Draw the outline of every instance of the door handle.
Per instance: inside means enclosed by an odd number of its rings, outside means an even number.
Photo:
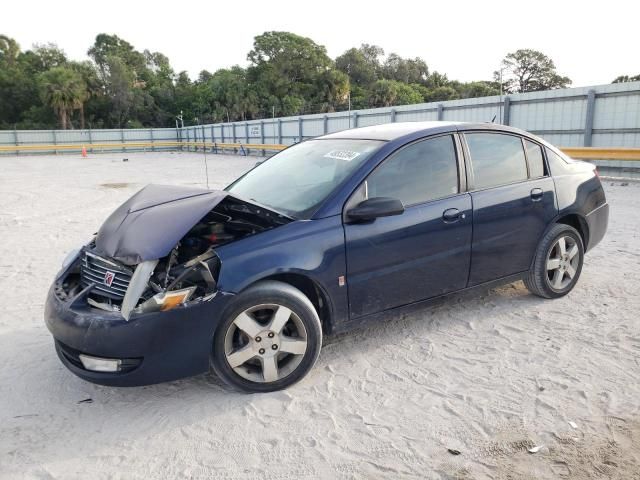
[[[542,198],[544,193],[542,189],[540,188],[535,188],[531,190],[530,194],[532,201],[540,201]]]
[[[453,223],[465,218],[465,214],[460,212],[457,208],[452,208],[445,210],[443,213],[442,218],[445,223]]]

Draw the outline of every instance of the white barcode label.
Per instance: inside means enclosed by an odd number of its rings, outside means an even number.
[[[343,150],[333,150],[324,155],[324,157],[329,158],[346,161],[351,161],[361,154],[353,151]]]

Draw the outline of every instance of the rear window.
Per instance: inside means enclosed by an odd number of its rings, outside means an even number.
[[[528,178],[524,151],[520,137],[505,134],[491,133],[471,133],[465,135],[471,157],[475,189],[482,189],[522,181]]]

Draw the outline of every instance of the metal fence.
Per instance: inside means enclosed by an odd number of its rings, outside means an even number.
[[[55,153],[68,151],[70,146],[76,145],[79,151],[84,145],[88,149],[101,151],[118,150],[122,149],[121,145],[127,143],[140,143],[151,144],[155,142],[177,142],[181,133],[174,128],[148,128],[142,129],[55,130],[0,130],[0,153],[19,154],[19,150],[11,150],[9,146],[42,146],[42,149],[36,149],[40,153]],[[175,150],[175,146],[164,147],[154,145],[153,150]]]
[[[49,153],[56,151],[55,145],[84,145],[89,149],[98,144],[97,150],[109,150],[109,143],[113,144],[112,150],[120,150],[124,143],[148,142],[151,146],[131,146],[135,148],[175,149],[175,146],[152,146],[153,142],[184,142],[189,149],[196,148],[192,142],[263,144],[290,144],[320,135],[349,128],[394,122],[438,120],[503,123],[530,131],[561,147],[640,147],[640,81],[616,84],[477,98],[391,107],[250,121],[191,126],[180,129],[167,128],[157,129],[24,131],[18,130],[0,131],[0,148],[11,155],[10,145],[51,145]]]
[[[243,122],[235,122],[201,126],[185,127],[182,132],[182,140],[198,141],[291,144],[308,138],[349,128],[395,122],[441,120],[480,122],[496,122],[518,127],[538,135],[556,145],[564,147],[592,146],[596,147],[640,147],[640,82],[625,83],[528,93],[486,97],[373,109],[289,117]]]

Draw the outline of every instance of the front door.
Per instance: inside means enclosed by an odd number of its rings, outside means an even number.
[[[472,225],[471,196],[460,191],[456,150],[453,135],[444,135],[413,143],[396,152],[375,169],[359,190],[365,190],[365,198],[392,197],[400,199],[406,207],[404,213],[396,216],[380,218],[368,223],[348,223],[344,224],[347,264],[347,281],[351,318],[353,319],[440,295],[463,288],[467,285],[470,260]]]

